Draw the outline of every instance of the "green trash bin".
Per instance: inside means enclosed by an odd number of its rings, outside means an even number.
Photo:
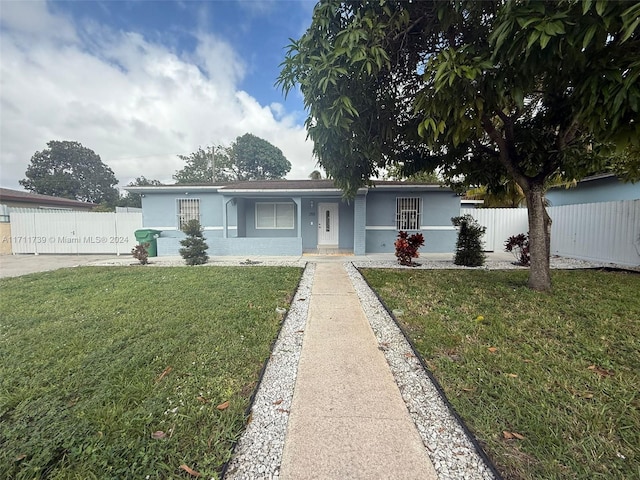
[[[149,257],[157,257],[157,238],[160,234],[162,232],[157,230],[151,229],[141,229],[135,231],[135,237],[139,244],[143,244],[148,243],[147,250]]]

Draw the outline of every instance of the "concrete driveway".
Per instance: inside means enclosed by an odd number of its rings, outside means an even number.
[[[0,258],[0,278],[19,276],[32,273],[54,270],[61,268],[75,267],[98,261],[119,258],[123,258],[112,255],[2,255]]]

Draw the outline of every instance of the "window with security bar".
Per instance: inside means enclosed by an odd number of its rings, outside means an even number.
[[[396,229],[405,231],[410,230],[416,230],[420,229],[421,203],[419,197],[397,197],[396,208]]]
[[[200,221],[200,207],[199,209],[200,199],[189,198],[187,199],[178,199],[178,225],[181,230],[188,221],[192,220],[196,220]]]

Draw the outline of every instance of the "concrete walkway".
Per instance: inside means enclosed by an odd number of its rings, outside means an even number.
[[[400,393],[383,354],[378,348],[376,340],[343,265],[339,263],[317,263],[311,294],[309,310],[280,471],[280,479],[371,479],[376,478],[437,479],[436,473]]]

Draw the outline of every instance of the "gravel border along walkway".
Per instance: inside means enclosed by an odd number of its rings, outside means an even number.
[[[360,274],[357,267],[438,269],[467,268],[454,265],[452,261],[420,259],[422,265],[418,267],[401,267],[394,261],[350,261],[345,257],[344,263],[360,301],[398,385],[405,402],[439,476],[439,480],[468,479],[490,480],[500,478],[478,453],[474,444],[447,405],[441,394],[414,353],[407,339]],[[225,480],[278,479],[287,426],[307,316],[315,263],[309,261],[305,270],[260,383],[251,410],[251,418],[235,449],[225,475]],[[557,269],[591,268],[602,266],[580,260],[552,256],[551,267]],[[478,269],[520,269],[511,262],[492,260]],[[265,262],[260,265],[281,264],[286,262]]]
[[[346,264],[345,266],[360,300],[362,306],[399,388],[406,405],[422,439],[440,480],[455,480],[460,479],[477,480],[491,480],[498,478],[493,474],[492,469],[478,453],[475,446],[451,411],[419,360],[402,332],[370,287],[353,264]]]
[[[251,410],[250,421],[235,448],[233,457],[227,467],[224,479],[274,479],[278,478],[297,373],[298,365],[308,313],[310,295],[315,268],[315,263],[308,263],[304,271],[297,290],[285,319],[260,383]]]
[[[344,257],[343,262],[364,310],[419,433],[437,472],[440,480],[467,479],[489,480],[499,478],[493,467],[485,461],[417,357],[401,330],[356,268],[469,269],[454,265],[451,260],[430,258],[426,255],[418,259],[419,267],[401,267],[392,259],[363,259]],[[298,258],[294,259],[270,258],[255,263],[240,262],[236,259],[220,259],[207,265],[290,266],[306,266],[297,291],[293,299],[255,395],[248,424],[235,448],[233,457],[227,466],[224,479],[231,480],[278,479],[306,321],[315,267],[312,259]],[[573,269],[616,266],[590,263],[582,260],[551,256],[551,269]],[[475,269],[523,269],[509,261],[495,258],[488,259],[485,266]],[[153,258],[156,267],[184,265],[181,258]],[[130,259],[110,259],[92,265],[131,265]]]

